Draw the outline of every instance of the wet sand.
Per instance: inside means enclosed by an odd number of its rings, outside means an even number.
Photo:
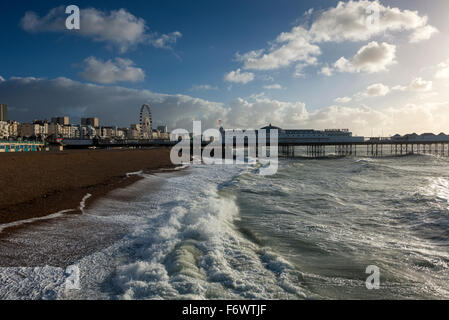
[[[151,172],[174,167],[170,160],[170,150],[166,148],[156,148],[154,149],[124,150],[84,150],[44,153],[9,153],[0,154],[0,224],[7,224],[18,221],[42,217],[68,209],[75,209],[74,213],[81,213],[78,209],[81,201],[86,194],[92,194],[86,203],[87,207],[100,197],[104,196],[114,189],[125,187],[138,181],[141,177],[135,176],[127,176],[127,173],[140,171]]]

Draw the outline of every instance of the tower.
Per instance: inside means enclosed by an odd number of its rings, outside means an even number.
[[[0,121],[5,121],[5,123],[8,119],[7,112],[7,105],[5,104],[0,104]]]

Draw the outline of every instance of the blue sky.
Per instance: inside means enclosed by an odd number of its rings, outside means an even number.
[[[249,96],[259,89],[260,83],[246,86],[236,86],[229,92],[222,76],[231,69],[239,65],[233,61],[236,53],[265,47],[268,41],[275,39],[278,34],[291,28],[296,20],[311,6],[309,2],[284,0],[278,1],[200,1],[76,1],[80,8],[94,7],[106,11],[124,8],[135,16],[145,19],[150,29],[164,34],[178,29],[183,35],[172,50],[163,50],[149,46],[141,46],[124,54],[117,54],[117,50],[111,50],[102,43],[98,43],[68,35],[59,35],[50,33],[30,34],[24,31],[18,24],[26,11],[33,11],[43,16],[52,8],[65,4],[58,1],[16,1],[11,4],[2,3],[0,15],[3,27],[0,31],[0,36],[8,42],[8,50],[2,53],[2,77],[27,76],[52,78],[63,76],[81,80],[78,75],[79,69],[73,64],[80,63],[87,57],[92,55],[107,60],[119,56],[131,59],[148,74],[144,82],[136,84],[123,84],[128,87],[145,88],[155,91],[173,94],[180,93],[190,93],[190,89],[195,85],[207,84],[223,89],[212,92],[195,92],[201,97],[225,102],[242,95]],[[314,6],[325,7],[337,1],[314,1]]]
[[[381,1],[381,29],[378,33],[354,28],[339,18],[359,19],[358,12],[372,1],[346,1],[337,12],[338,1],[249,0],[245,1],[80,1],[69,3],[54,1],[5,1],[0,4],[0,37],[4,44],[0,54],[0,90],[0,98],[10,105],[11,115],[20,121],[49,117],[56,113],[66,113],[73,117],[99,114],[107,125],[117,121],[123,126],[134,120],[126,114],[111,116],[120,107],[99,106],[99,92],[110,95],[104,99],[112,105],[114,92],[125,90],[131,96],[133,92],[154,104],[161,123],[165,122],[173,126],[186,125],[188,120],[205,118],[210,125],[222,117],[231,126],[258,126],[271,119],[262,113],[273,114],[273,121],[281,126],[298,127],[352,127],[360,133],[395,130],[392,125],[401,113],[414,114],[414,118],[398,127],[399,131],[431,131],[444,129],[449,123],[434,123],[432,107],[438,110],[447,102],[445,77],[434,77],[449,57],[447,12],[449,8],[447,1]],[[143,24],[146,29],[130,41],[126,33],[116,37],[128,42],[118,44],[106,31],[96,32],[82,28],[96,28],[96,24],[83,24],[83,10],[94,8],[94,16],[111,18],[105,28],[118,24],[111,15],[121,9],[127,15],[125,28]],[[58,14],[45,18],[53,8],[75,4],[81,8],[82,33],[63,30],[47,21],[58,21]],[[96,93],[76,101],[63,97],[58,103],[53,101],[50,86],[60,88],[65,86],[55,80],[62,78],[85,91]],[[381,60],[364,64],[357,52],[366,50],[385,55]],[[34,96],[40,87],[45,85],[49,96]],[[426,126],[416,120],[427,116]],[[122,102],[130,107],[135,100]],[[19,93],[20,86],[28,101]],[[29,22],[40,22],[31,28]],[[418,41],[410,40],[419,33]],[[34,21],[26,13],[33,12]],[[82,94],[73,89],[73,95]],[[166,105],[169,99],[174,105]],[[298,33],[299,28],[307,34]]]

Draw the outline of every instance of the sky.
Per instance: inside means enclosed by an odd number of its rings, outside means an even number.
[[[0,38],[3,44],[0,53],[0,103],[8,104],[9,118],[23,122],[68,115],[75,124],[82,117],[98,116],[102,125],[128,126],[138,121],[140,105],[150,103],[155,125],[167,124],[170,129],[183,128],[191,130],[193,120],[201,120],[205,129],[215,127],[220,119],[227,128],[259,128],[270,123],[285,128],[311,129],[348,128],[358,135],[385,136],[400,133],[449,132],[449,22],[446,16],[449,8],[449,2],[444,0],[425,1],[413,0],[377,1],[269,0],[121,1],[77,1],[72,2],[15,0],[0,2]],[[80,8],[80,30],[67,30],[65,7],[73,4]]]

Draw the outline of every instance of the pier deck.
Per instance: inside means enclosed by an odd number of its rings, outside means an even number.
[[[300,157],[321,158],[329,156],[337,156],[344,157],[349,156],[372,157],[395,156],[401,156],[415,154],[428,154],[449,157],[449,140],[417,141],[397,141],[387,138],[374,138],[364,141],[346,141],[342,142],[334,141],[279,141],[278,146],[279,156],[284,157]],[[127,148],[158,147],[172,147],[178,143],[164,140],[124,140],[116,142],[100,141],[91,145],[100,148],[118,148],[123,147]],[[203,142],[202,147],[208,146],[209,142]]]

